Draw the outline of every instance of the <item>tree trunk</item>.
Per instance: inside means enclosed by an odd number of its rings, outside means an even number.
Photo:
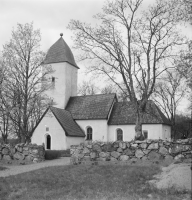
[[[142,133],[142,129],[143,117],[146,107],[147,100],[145,99],[141,101],[136,103],[135,108],[136,106],[136,117],[135,132],[135,140],[144,140],[144,137]]]
[[[8,143],[7,136],[7,135],[2,134],[3,143],[6,144]]]
[[[21,137],[21,143],[25,143],[25,133],[22,132]]]
[[[143,114],[143,112],[142,114],[139,110],[137,113],[136,119],[135,132],[135,140],[143,140],[142,128]]]

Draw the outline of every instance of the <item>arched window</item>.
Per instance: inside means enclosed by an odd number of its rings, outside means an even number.
[[[46,149],[51,149],[51,136],[50,135],[46,135]]]
[[[93,128],[89,127],[87,129],[87,140],[92,140],[92,129]]]
[[[123,141],[123,133],[122,129],[117,129],[117,141]]]

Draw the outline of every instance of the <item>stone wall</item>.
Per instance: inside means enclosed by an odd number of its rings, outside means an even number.
[[[138,160],[164,160],[166,159],[171,161],[176,160],[181,160],[188,159],[192,158],[192,138],[190,139],[180,140],[174,141],[152,140],[141,141],[121,142],[106,143],[100,142],[86,142],[79,145],[79,146],[75,145],[71,146],[70,152],[71,156],[71,164],[79,164],[83,162],[98,161],[132,161],[136,162]]]
[[[24,164],[27,162],[35,162],[33,163],[44,161],[45,159],[45,150],[43,146],[42,145],[30,144],[26,144],[22,143],[14,146],[13,146],[9,144],[5,144],[1,145],[0,143],[0,161],[2,160],[8,161],[8,163],[10,163],[15,160],[16,160],[21,163],[19,164]]]

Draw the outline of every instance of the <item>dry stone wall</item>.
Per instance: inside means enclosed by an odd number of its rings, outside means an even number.
[[[98,161],[130,161],[145,160],[151,160],[155,161],[162,160],[166,160],[172,161],[177,160],[192,159],[192,137],[191,139],[179,140],[175,141],[151,140],[142,141],[120,142],[107,143],[99,142],[86,142],[79,145],[72,145],[70,150],[71,158],[71,164],[78,164],[87,162]]]
[[[45,151],[44,146],[40,145],[32,144],[26,144],[23,143],[13,146],[9,144],[5,144],[1,145],[0,143],[0,161],[3,160],[8,161],[8,163],[11,163],[11,161],[16,160],[20,162],[20,164],[25,164],[25,162],[33,162],[35,163],[40,162],[45,160]]]

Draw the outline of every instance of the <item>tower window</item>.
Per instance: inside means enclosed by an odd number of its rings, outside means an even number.
[[[92,140],[92,129],[93,128],[89,127],[87,129],[87,140]]]
[[[52,83],[55,83],[55,77],[52,77]]]
[[[49,131],[49,127],[46,127],[46,131],[48,132]]]
[[[122,129],[117,129],[117,141],[123,141],[123,133]]]

